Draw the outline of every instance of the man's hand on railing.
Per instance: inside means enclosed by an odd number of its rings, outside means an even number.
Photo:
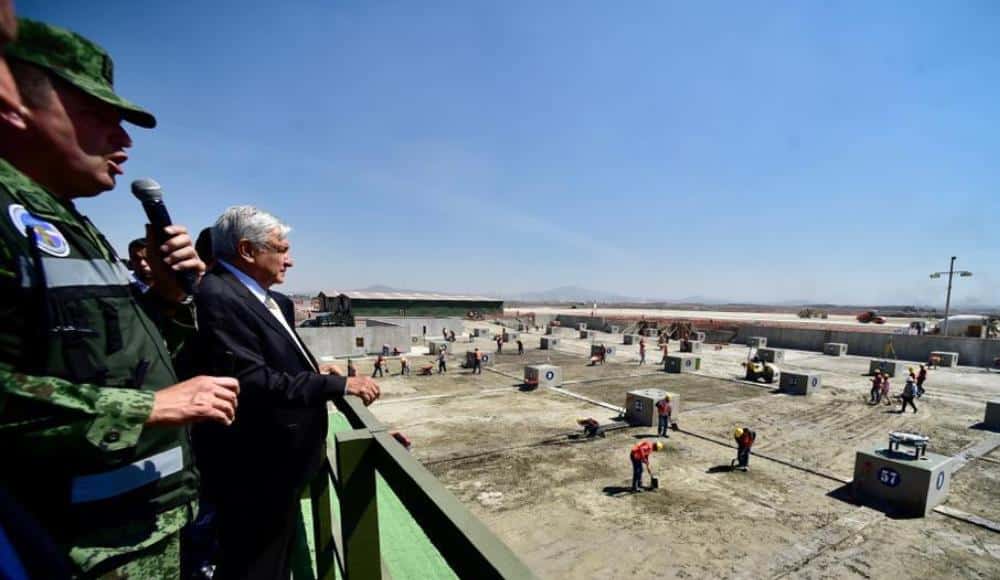
[[[355,376],[347,378],[346,394],[358,396],[364,403],[367,406],[374,402],[380,395],[380,390],[378,385],[372,378],[364,376]]]

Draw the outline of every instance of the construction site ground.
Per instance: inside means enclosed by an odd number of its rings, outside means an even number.
[[[390,361],[390,375],[380,380],[383,396],[371,409],[379,419],[413,439],[413,453],[542,578],[611,578],[644,577],[709,578],[1000,577],[1000,534],[988,526],[1000,520],[1000,449],[1000,434],[981,427],[986,401],[1000,399],[1000,374],[965,367],[932,370],[917,413],[898,414],[899,405],[869,406],[868,358],[786,350],[782,371],[821,371],[824,387],[809,397],[778,394],[773,386],[743,382],[741,363],[749,355],[747,346],[707,345],[697,374],[664,374],[653,339],[648,343],[647,365],[638,366],[638,345],[621,345],[621,337],[603,334],[583,341],[566,330],[556,351],[539,350],[540,333],[522,333],[524,356],[510,343],[498,356],[491,341],[454,342],[447,375],[400,377],[396,361]],[[856,504],[849,491],[856,449],[886,442],[888,431],[913,431],[931,437],[930,451],[957,456],[973,447],[989,451],[977,458],[963,457],[964,466],[954,474],[945,506],[960,518],[934,512],[923,518],[901,517],[885,507]],[[679,395],[678,427],[651,461],[661,489],[631,494],[629,450],[639,439],[656,437],[655,427],[612,429],[605,438],[581,439],[575,419],[586,416],[611,423],[629,390],[646,387],[661,388]],[[562,388],[522,390],[523,367],[536,362],[560,365],[566,382]],[[749,425],[759,434],[749,473],[729,471],[735,453],[731,432],[736,425]],[[476,346],[492,355],[495,361],[478,376],[459,366],[466,350]],[[589,366],[590,344],[596,341],[616,346],[617,352],[605,365]],[[433,357],[410,355],[414,370]],[[987,519],[984,525],[972,524],[964,515]],[[892,388],[898,395],[903,377]]]

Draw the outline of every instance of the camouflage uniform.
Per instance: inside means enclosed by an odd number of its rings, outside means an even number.
[[[154,391],[178,382],[162,335],[134,299],[123,263],[97,228],[70,203],[58,199],[9,164],[0,159],[0,354],[0,444],[4,457],[0,481],[28,511],[36,516],[68,555],[77,575],[84,577],[139,578],[179,578],[178,532],[189,520],[198,486],[184,428],[144,427],[153,407]],[[6,57],[34,64],[93,97],[118,106],[125,119],[145,127],[155,126],[153,115],[113,94],[111,59],[102,49],[72,32],[21,19],[18,41],[8,47]]]

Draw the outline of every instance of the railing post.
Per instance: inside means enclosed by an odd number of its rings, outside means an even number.
[[[336,578],[335,559],[335,552],[336,548],[333,535],[329,473],[325,464],[311,483],[310,494],[316,562],[317,578],[321,580],[332,580]]]
[[[345,576],[349,580],[366,579],[380,580],[382,576],[377,509],[374,441],[371,433],[366,428],[335,434],[338,473],[341,492],[340,497]]]

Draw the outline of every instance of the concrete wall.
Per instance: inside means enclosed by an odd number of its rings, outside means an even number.
[[[423,337],[425,328],[427,337],[441,337],[444,328],[455,332],[457,336],[463,333],[463,320],[459,318],[399,317],[381,317],[365,319],[365,324],[370,327],[399,326],[407,329],[411,336]]]
[[[556,317],[560,322],[561,326],[566,327],[577,328],[578,323],[587,323],[587,330],[594,330],[606,332],[610,332],[610,323],[604,318],[598,317],[594,317],[587,315],[568,315],[560,314]]]
[[[362,356],[379,352],[383,344],[387,344],[391,347],[396,347],[405,352],[413,345],[409,328],[398,326],[371,326],[369,327],[334,327],[298,328],[297,332],[314,356],[321,360],[326,357]],[[364,337],[364,347],[360,348],[355,345],[358,337]],[[416,343],[423,346],[423,340],[418,338]]]
[[[748,336],[766,336],[770,347],[822,352],[824,343],[831,342],[848,343],[848,355],[882,357],[887,340],[891,337],[897,358],[914,361],[927,361],[932,351],[958,352],[960,366],[983,366],[992,365],[993,360],[1000,355],[1000,340],[985,340],[976,338],[908,335],[899,334],[786,328],[755,326],[746,326],[740,328],[733,342],[744,345]]]

